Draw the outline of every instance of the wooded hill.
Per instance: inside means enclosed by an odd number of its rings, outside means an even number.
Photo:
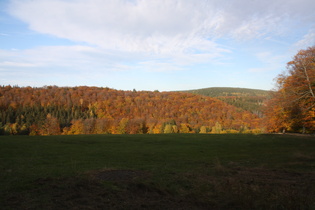
[[[220,87],[214,87],[210,88],[206,88],[200,89],[183,91],[185,92],[202,95],[217,98],[229,104],[243,109],[249,111],[262,117],[262,106],[266,101],[267,100],[270,93],[270,91],[255,89],[240,88]]]
[[[205,133],[209,132],[216,133],[259,132],[261,131],[260,119],[255,115],[249,112],[228,104],[216,98],[188,93],[178,92],[124,91],[107,88],[89,87],[64,87],[50,86],[39,88],[2,86],[0,89],[0,134],[21,134],[42,135],[65,134],[98,134],[107,133],[114,134],[157,133]]]

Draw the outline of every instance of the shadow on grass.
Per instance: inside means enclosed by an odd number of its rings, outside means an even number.
[[[223,166],[219,160],[215,160],[214,171],[207,173],[178,173],[163,177],[163,181],[157,182],[153,174],[142,171],[109,169],[97,171],[90,171],[75,177],[61,178],[43,178],[34,181],[29,188],[19,192],[6,194],[3,209],[311,209],[315,207],[315,174],[308,172],[301,173],[277,170],[270,170],[262,168],[249,168],[233,166]]]

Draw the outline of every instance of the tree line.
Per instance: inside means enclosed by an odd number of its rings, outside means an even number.
[[[2,86],[0,89],[0,134],[9,134],[49,135],[64,134],[100,134],[104,133],[111,134],[180,133],[194,133],[261,132],[260,119],[255,115],[249,112],[230,105],[220,100],[209,97],[187,93],[178,92],[124,91],[107,88],[91,87],[82,86],[80,87],[64,87],[50,86],[39,88]]]

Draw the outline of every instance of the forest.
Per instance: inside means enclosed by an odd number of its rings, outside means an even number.
[[[178,92],[124,91],[107,88],[91,87],[65,87],[49,86],[40,88],[1,86],[0,91],[0,126],[2,134],[56,135],[61,134],[114,134],[179,133],[228,133],[251,132],[262,132],[260,124],[261,119],[257,116],[249,112],[228,104],[218,99],[189,93]]]
[[[270,95],[271,91],[262,90],[256,89],[241,88],[221,87],[214,87],[210,88],[206,88],[193,90],[184,91],[187,92],[203,95],[217,98],[229,104],[243,109],[251,112],[255,114],[259,115],[259,117],[263,117],[263,107],[264,103],[268,100],[268,98]]]
[[[0,135],[51,135],[92,134],[148,134],[173,133],[241,133],[290,132],[315,133],[315,46],[304,50],[300,50],[287,65],[287,71],[276,78],[276,91],[270,91],[230,88],[211,88],[178,92],[140,91],[125,91],[108,88],[82,86],[78,87],[60,87],[54,86],[36,87],[0,86]]]

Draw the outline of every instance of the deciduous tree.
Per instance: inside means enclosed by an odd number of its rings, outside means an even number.
[[[277,81],[277,90],[273,95],[272,99],[267,103],[267,107],[265,113],[268,119],[269,129],[271,131],[287,130],[294,131],[300,131],[304,132],[306,130],[311,131],[315,130],[314,124],[315,120],[313,113],[315,110],[315,45],[305,50],[300,50],[294,57],[292,61],[288,62],[287,68],[287,72],[278,76]]]

